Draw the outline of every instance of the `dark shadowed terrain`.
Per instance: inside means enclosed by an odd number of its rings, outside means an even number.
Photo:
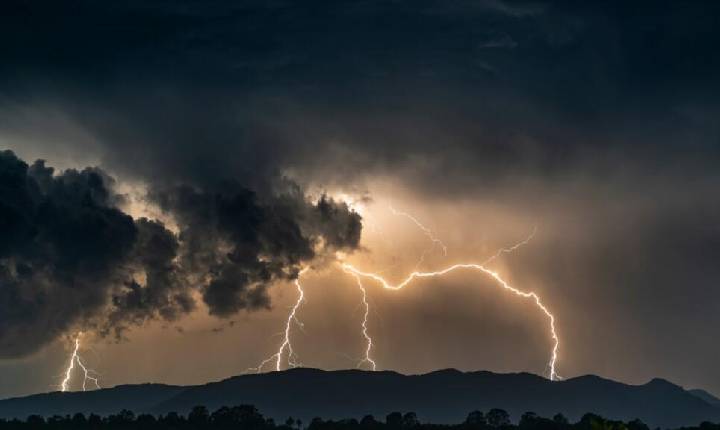
[[[691,392],[664,380],[655,379],[643,385],[628,385],[594,376],[584,376],[556,382],[529,373],[505,374],[443,370],[421,375],[404,375],[390,371],[370,372],[357,370],[327,371],[312,369],[294,369],[286,371],[255,375],[244,375],[205,385],[184,387],[150,384],[118,387],[89,392],[43,394],[0,401],[0,417],[25,417],[31,414],[49,415],[80,412],[106,415],[126,408],[139,413],[189,412],[193,406],[203,405],[212,410],[224,405],[254,404],[269,417],[280,421],[291,415],[308,422],[315,416],[331,419],[363,416],[367,414],[382,416],[394,411],[415,411],[421,420],[437,423],[462,423],[470,410],[485,410],[496,407],[506,409],[515,421],[526,411],[532,411],[542,416],[551,416],[559,412],[576,421],[589,411],[611,419],[625,420],[640,419],[652,427],[674,427],[696,425],[701,421],[720,421],[720,407],[711,404],[713,397],[707,393]]]

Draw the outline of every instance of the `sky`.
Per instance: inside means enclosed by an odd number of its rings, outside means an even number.
[[[720,111],[720,5],[716,2],[606,2],[469,0],[445,1],[148,1],[11,2],[0,17],[0,346],[0,398],[57,389],[79,331],[83,361],[98,372],[102,386],[147,382],[196,384],[244,373],[277,351],[301,282],[306,297],[291,324],[292,346],[301,365],[329,369],[355,368],[365,354],[363,298],[354,278],[342,270],[343,262],[398,283],[414,270],[438,270],[456,263],[478,263],[532,235],[529,242],[487,265],[515,288],[537,294],[554,316],[559,342],[557,373],[565,378],[591,373],[637,385],[659,376],[688,388],[703,388],[720,395],[720,264],[720,127],[716,119]],[[548,374],[547,364],[553,345],[546,316],[530,301],[509,293],[487,274],[461,270],[444,276],[419,280],[396,292],[364,278],[369,308],[367,327],[377,368],[415,374],[443,368]],[[447,247],[446,254],[415,223],[397,211],[409,213]]]

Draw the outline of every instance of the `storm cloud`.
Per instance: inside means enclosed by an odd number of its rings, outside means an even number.
[[[255,190],[279,170],[293,171],[299,181],[353,184],[375,174],[394,173],[437,195],[492,190],[495,186],[522,179],[561,182],[579,175],[598,177],[618,167],[638,175],[652,174],[656,167],[668,168],[673,163],[707,167],[718,161],[716,115],[718,103],[707,95],[720,90],[715,76],[720,67],[713,36],[716,3],[635,2],[633,6],[578,5],[573,2],[505,2],[480,0],[452,2],[320,2],[311,7],[284,2],[185,2],[181,5],[152,2],[107,5],[81,1],[75,9],[49,2],[15,5],[3,16],[3,113],[0,128],[22,134],[33,128],[31,139],[37,141],[49,112],[61,111],[68,121],[87,133],[86,142],[63,142],[70,149],[89,150],[116,173],[160,181],[196,181],[202,184],[231,177]]]
[[[229,185],[219,190],[195,191],[187,185],[155,195],[163,209],[178,220],[181,230],[179,236],[170,231],[160,222],[144,218],[134,219],[117,207],[124,197],[113,192],[113,180],[100,169],[68,170],[57,173],[40,160],[29,166],[8,150],[0,153],[0,329],[0,349],[5,357],[21,356],[34,351],[71,328],[96,328],[101,332],[121,336],[126,327],[153,319],[174,320],[196,308],[193,290],[199,291],[211,314],[226,317],[244,309],[252,310],[271,306],[265,290],[277,279],[296,279],[301,265],[310,262],[320,253],[357,248],[360,237],[360,217],[346,206],[323,197],[316,203],[309,202],[297,186],[290,184],[288,193],[260,198],[255,193],[237,185]]]

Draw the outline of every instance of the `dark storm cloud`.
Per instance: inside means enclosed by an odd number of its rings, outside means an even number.
[[[0,67],[7,104],[55,103],[99,139],[108,168],[156,180],[194,180],[203,184],[230,176],[253,188],[279,169],[296,169],[308,180],[350,182],[371,172],[397,172],[438,194],[460,193],[517,178],[563,181],[581,165],[596,175],[616,166],[618,157],[633,168],[649,170],[674,161],[682,148],[682,160],[703,164],[718,162],[717,129],[712,117],[720,108],[710,94],[717,92],[720,61],[716,48],[716,2],[618,2],[579,5],[575,2],[477,1],[450,2],[316,2],[311,5],[292,2],[127,2],[120,4],[80,2],[72,8],[52,2],[21,4],[4,13],[2,46],[5,60]]]
[[[246,308],[268,307],[270,302],[265,289],[276,279],[296,279],[303,263],[313,259],[317,250],[328,251],[351,250],[359,246],[361,226],[359,214],[350,211],[345,203],[337,203],[323,196],[316,204],[309,203],[300,188],[286,180],[274,194],[262,196],[231,181],[211,190],[186,187],[157,191],[154,197],[162,208],[175,216],[181,228],[180,238],[186,246],[184,264],[192,270],[210,274],[210,279],[203,297],[212,314],[227,316]]]
[[[135,221],[137,231],[133,253],[129,257],[144,269],[145,282],[143,286],[131,276],[127,276],[121,288],[112,292],[112,308],[106,320],[102,322],[102,330],[106,333],[112,330],[119,337],[128,324],[141,324],[149,319],[158,318],[171,321],[195,309],[195,302],[190,291],[191,287],[175,260],[178,255],[179,244],[175,235],[164,227],[162,223],[141,218]]]
[[[236,185],[225,186],[221,191],[197,191],[185,186],[156,195],[163,209],[177,218],[182,233],[177,237],[159,222],[142,218],[135,220],[115,206],[121,198],[112,191],[113,180],[99,169],[67,170],[57,174],[41,160],[29,166],[9,151],[0,153],[0,340],[0,350],[5,357],[20,356],[31,352],[73,327],[98,327],[101,332],[120,336],[128,325],[141,324],[150,319],[173,320],[195,309],[192,288],[200,290],[212,314],[228,316],[242,309],[255,309],[271,305],[265,290],[273,280],[296,278],[301,264],[311,261],[318,251],[351,250],[359,245],[360,217],[345,206],[323,198],[315,205],[309,202],[296,186],[290,184],[288,194],[267,196],[263,202],[255,193]]]
[[[105,303],[105,293],[112,283],[120,265],[125,263],[132,251],[137,232],[133,219],[112,206],[111,193],[101,172],[95,169],[69,170],[56,177],[40,160],[30,167],[8,150],[0,153],[0,220],[0,269],[2,273],[0,311],[0,346],[4,356],[20,355],[30,352],[53,338],[80,319],[91,317]]]

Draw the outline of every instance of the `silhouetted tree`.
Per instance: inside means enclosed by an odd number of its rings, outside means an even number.
[[[210,417],[210,422],[213,427],[220,429],[230,429],[234,424],[230,408],[226,406],[222,406],[222,407],[213,412]]]
[[[538,417],[536,413],[532,412],[525,412],[521,417],[519,424],[520,429],[532,429],[536,427],[538,421]]]
[[[497,408],[493,408],[488,412],[486,416],[487,422],[490,427],[497,428],[510,425],[510,416],[505,410]]]
[[[402,424],[402,428],[405,429],[411,429],[416,427],[419,426],[419,421],[415,412],[408,412],[403,415]]]
[[[464,423],[467,427],[474,428],[484,427],[487,423],[484,413],[480,411],[476,410],[469,413]]]
[[[359,426],[359,424],[357,420],[353,418],[349,419],[343,419],[335,423],[334,429],[335,428],[340,428],[348,430],[357,430]]]
[[[561,413],[557,413],[557,414],[553,416],[553,420],[556,424],[564,426],[569,424],[569,420]]]
[[[84,414],[80,413],[75,413],[77,414],[74,414],[71,421],[72,427],[74,429],[80,430],[85,428],[88,427],[88,421]]]
[[[577,428],[581,430],[600,430],[604,428],[605,423],[603,418],[598,415],[591,413],[586,413],[581,419],[575,426]]]
[[[525,412],[521,417],[518,427],[521,430],[558,430],[563,429],[566,427],[557,423],[553,420],[538,416],[535,412]]]
[[[311,420],[309,427],[308,425],[308,430],[320,430],[324,427],[324,423],[322,419],[320,417],[316,417]]]
[[[159,420],[166,429],[179,429],[182,427],[184,420],[180,415],[175,412],[170,412],[163,417],[160,417]]]
[[[38,430],[43,428],[45,424],[45,420],[42,416],[38,415],[30,415],[26,420],[29,429],[32,430],[38,429]]]
[[[379,427],[380,423],[375,419],[373,415],[365,415],[361,420],[359,424],[365,429],[374,429],[378,427]]]
[[[156,418],[152,415],[146,414],[142,414],[137,416],[134,427],[141,430],[152,430],[157,428],[157,422]]]
[[[188,416],[188,422],[193,426],[197,428],[202,428],[206,427],[209,423],[209,417],[210,417],[208,409],[204,406],[194,406]]]
[[[627,428],[630,430],[650,430],[648,426],[642,421],[641,420],[637,418],[627,423]]]
[[[103,426],[103,418],[98,415],[94,414],[90,414],[88,418],[88,426],[90,430],[100,430]]]
[[[46,419],[46,428],[49,430],[58,430],[62,428],[62,425],[63,417],[58,415],[54,415]]]
[[[389,428],[394,429],[399,429],[402,425],[402,414],[399,412],[392,412],[386,416],[386,424]]]
[[[265,420],[256,407],[252,405],[239,405],[231,408],[232,422],[243,428],[243,430],[259,430],[264,428]]]
[[[720,430],[720,423],[715,423],[715,424],[710,422],[704,421],[699,426],[699,430]]]

